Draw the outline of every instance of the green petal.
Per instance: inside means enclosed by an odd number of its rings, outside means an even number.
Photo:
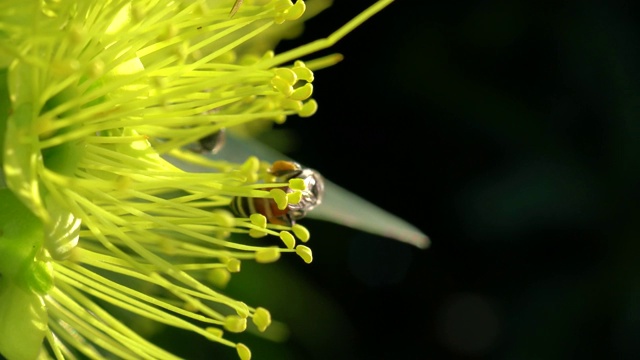
[[[6,130],[7,121],[10,113],[10,107],[11,109],[9,94],[7,80],[7,68],[1,68],[0,71],[0,188],[5,188],[6,186],[4,179],[3,161],[4,155],[4,142]]]
[[[42,245],[43,237],[43,231],[41,222],[7,189],[0,189],[0,260],[0,317],[0,353],[9,359],[35,359],[38,353],[45,334],[47,319],[47,313],[41,298],[32,289],[40,287],[40,272],[34,271],[35,255]]]
[[[23,359],[28,360],[36,359],[41,347],[45,334],[47,319],[47,315],[46,310],[39,296],[35,295],[31,291],[26,291],[14,284],[9,284],[8,288],[4,288],[0,295],[0,352],[5,358],[19,360]]]
[[[42,203],[38,183],[37,169],[41,154],[38,145],[38,135],[35,124],[38,113],[33,103],[27,100],[36,96],[29,96],[33,89],[29,81],[21,82],[21,80],[29,79],[28,73],[30,69],[26,66],[15,64],[9,71],[9,89],[14,99],[14,108],[6,123],[3,153],[3,167],[6,184],[26,206],[30,208],[32,212],[42,219],[46,219],[47,215]]]

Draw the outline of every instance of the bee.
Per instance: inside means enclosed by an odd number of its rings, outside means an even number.
[[[190,145],[190,149],[196,153],[205,154],[207,153],[211,154],[215,154],[219,152],[225,144],[226,140],[226,133],[224,128],[221,129],[198,140],[198,142]]]
[[[313,209],[321,203],[324,192],[324,182],[322,176],[316,171],[312,169],[302,167],[297,163],[290,161],[280,160],[274,162],[272,166],[268,171],[276,178],[275,182],[287,182],[292,179],[297,178],[304,180],[305,188],[302,192],[302,199],[296,204],[288,204],[285,209],[280,210],[274,200],[269,198],[259,198],[237,197],[233,198],[230,206],[233,212],[238,216],[247,217],[255,213],[259,213],[265,216],[270,224],[293,226],[296,221],[303,218]],[[294,191],[287,186],[280,188],[288,193]]]

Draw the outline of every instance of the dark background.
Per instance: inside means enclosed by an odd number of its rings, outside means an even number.
[[[484,1],[419,1],[399,0],[332,48],[346,56],[342,64],[316,73],[314,98],[321,104],[317,115],[308,119],[291,119],[276,131],[293,131],[303,146],[287,154],[321,171],[326,177],[412,223],[431,237],[433,245],[426,251],[331,224],[310,220],[303,222],[313,233],[314,262],[308,266],[295,256],[285,257],[277,265],[262,266],[246,263],[227,289],[231,295],[270,309],[274,318],[287,324],[292,335],[284,345],[245,335],[231,338],[251,346],[255,359],[637,359],[640,353],[640,263],[638,259],[638,164],[640,124],[640,31],[637,6],[620,2],[563,2],[553,5],[524,0]],[[304,38],[282,44],[282,49],[327,35],[374,1],[338,0],[333,7],[308,23]],[[215,353],[235,358],[233,350],[205,344],[186,344],[193,358],[209,358]]]

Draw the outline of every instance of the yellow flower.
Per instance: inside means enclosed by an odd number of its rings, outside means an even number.
[[[249,123],[283,122],[289,115],[312,116],[317,107],[312,95],[313,70],[335,64],[339,55],[303,62],[299,58],[328,47],[390,2],[380,1],[327,38],[277,55],[272,50],[278,40],[295,31],[307,8],[303,1],[276,0],[142,1],[0,0],[0,141],[2,172],[0,181],[0,353],[9,359],[74,358],[79,352],[91,358],[178,358],[148,341],[132,328],[143,319],[189,331],[237,350],[240,359],[250,359],[249,348],[224,338],[224,332],[241,332],[251,325],[263,332],[271,322],[269,311],[227,297],[219,291],[246,259],[264,263],[276,261],[282,253],[296,253],[307,263],[312,261],[311,249],[298,243],[309,240],[309,232],[298,224],[273,224],[260,214],[242,218],[229,211],[229,203],[236,197],[272,198],[282,209],[301,200],[302,184],[274,182],[268,164],[250,156],[243,164],[209,159],[182,149],[207,135]],[[212,169],[207,173],[189,173],[165,160],[169,156]],[[269,235],[281,243],[260,238]],[[117,317],[123,310],[133,316]],[[327,5],[317,1],[316,11]]]

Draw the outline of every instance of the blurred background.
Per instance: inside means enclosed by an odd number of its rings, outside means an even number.
[[[250,345],[255,359],[636,359],[640,353],[640,289],[638,181],[640,143],[640,27],[637,4],[629,2],[563,2],[551,5],[529,0],[504,0],[439,2],[399,0],[324,53],[339,52],[346,56],[342,64],[316,73],[314,98],[321,104],[316,117],[290,120],[275,132],[294,133],[301,146],[286,153],[302,163],[320,170],[327,178],[412,223],[431,237],[432,247],[424,250],[336,225],[312,220],[302,221],[312,232],[313,263],[307,266],[296,256],[285,257],[275,265],[263,266],[247,263],[226,289],[229,294],[252,305],[267,307],[275,320],[287,325],[291,335],[284,345],[246,334],[231,339]],[[308,22],[303,38],[281,44],[281,50],[327,35],[374,2],[370,0],[337,0],[330,9]],[[171,348],[192,359],[236,358],[235,351],[214,344],[186,342],[174,334],[167,338]]]

